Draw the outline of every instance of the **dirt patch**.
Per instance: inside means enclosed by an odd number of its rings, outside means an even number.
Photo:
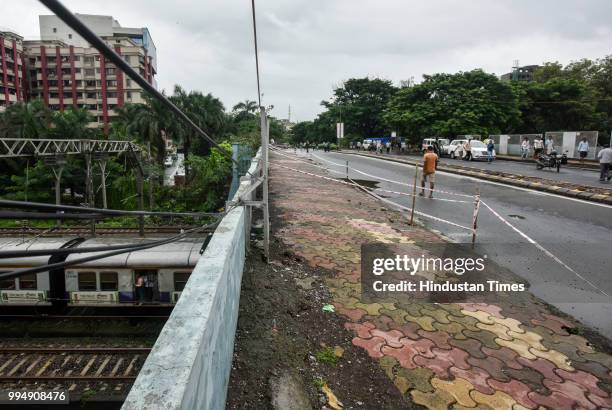
[[[313,269],[303,264],[280,244],[272,243],[271,262],[268,266],[262,262],[261,252],[256,249],[248,256],[242,283],[239,316],[234,351],[234,355],[226,408],[231,409],[251,409],[274,408],[274,402],[278,403],[276,392],[302,385],[304,399],[308,401],[310,408],[319,409],[327,405],[329,396],[324,393],[326,384],[346,409],[356,408],[369,409],[375,408],[396,409],[414,408],[402,398],[399,392],[375,359],[370,358],[364,350],[356,347],[351,342],[353,336],[343,325],[345,321],[334,313],[323,313],[323,307],[332,299],[324,284],[325,277],[332,277],[330,272],[320,269]],[[289,386],[280,386],[288,372],[300,381]],[[335,352],[332,360],[329,351]]]

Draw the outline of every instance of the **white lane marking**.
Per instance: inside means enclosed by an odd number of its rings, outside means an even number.
[[[572,268],[533,239],[513,225],[498,213],[485,202],[481,200],[481,204],[485,206],[489,211],[501,221],[530,243],[534,245],[539,250],[579,278],[604,295],[609,296],[606,292],[599,288],[589,280],[577,272]]]
[[[606,204],[583,200],[584,199],[573,198],[552,193],[540,191],[536,191],[532,189],[515,186],[492,181],[480,179],[475,177],[459,175],[446,171],[438,171],[436,172],[460,179],[462,178],[493,185],[524,191],[536,195],[541,195],[550,196],[563,199],[577,202],[585,204],[607,208],[612,208],[612,206]],[[404,167],[414,167],[414,165],[405,164],[392,161],[364,156],[360,156],[358,157],[374,160],[381,161],[386,163]],[[351,154],[335,154],[338,155],[353,155]]]

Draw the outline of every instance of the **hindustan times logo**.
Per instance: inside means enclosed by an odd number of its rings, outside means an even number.
[[[429,272],[452,272],[457,275],[462,275],[467,272],[482,272],[485,268],[486,255],[476,258],[452,258],[426,257],[422,255],[416,259],[407,255],[397,255],[393,258],[374,258],[372,262],[372,273],[377,276],[383,275],[386,272],[405,272],[411,275],[424,271]]]

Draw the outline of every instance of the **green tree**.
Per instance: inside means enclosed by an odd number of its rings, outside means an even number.
[[[320,126],[327,127],[328,123],[345,122],[345,133],[358,135],[364,138],[369,137],[382,136],[390,131],[387,125],[383,120],[382,114],[390,100],[397,91],[390,81],[377,78],[371,79],[367,77],[356,79],[348,79],[341,87],[335,88],[331,101],[323,101],[322,105],[327,108],[328,114],[320,118]],[[335,124],[329,135],[333,135],[335,141]]]
[[[76,109],[72,107],[66,110],[53,112],[52,117],[52,127],[50,131],[50,138],[67,139],[87,139],[94,138],[100,134],[99,130],[87,127],[93,121],[93,117],[87,109]]]
[[[10,106],[2,113],[0,113],[0,136],[7,138],[44,138],[48,137],[50,128],[52,123],[52,114],[50,110],[46,108],[42,100],[37,99],[27,102],[19,102]]]
[[[500,133],[519,121],[518,101],[511,86],[501,81],[493,75],[485,73],[481,70],[468,71],[455,74],[437,74],[424,76],[424,81],[416,86],[402,88],[390,102],[384,116],[387,123],[404,135],[410,136],[413,141],[426,136],[454,137],[463,134],[480,134],[484,135]]]

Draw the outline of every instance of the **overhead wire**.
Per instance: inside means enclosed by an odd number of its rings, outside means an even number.
[[[125,73],[129,77],[174,113],[194,130],[211,144],[219,149],[222,155],[227,157],[238,166],[240,166],[239,162],[202,129],[186,114],[138,73],[118,54],[112,49],[97,35],[90,29],[76,16],[58,0],[39,0],[58,17],[84,39]]]

